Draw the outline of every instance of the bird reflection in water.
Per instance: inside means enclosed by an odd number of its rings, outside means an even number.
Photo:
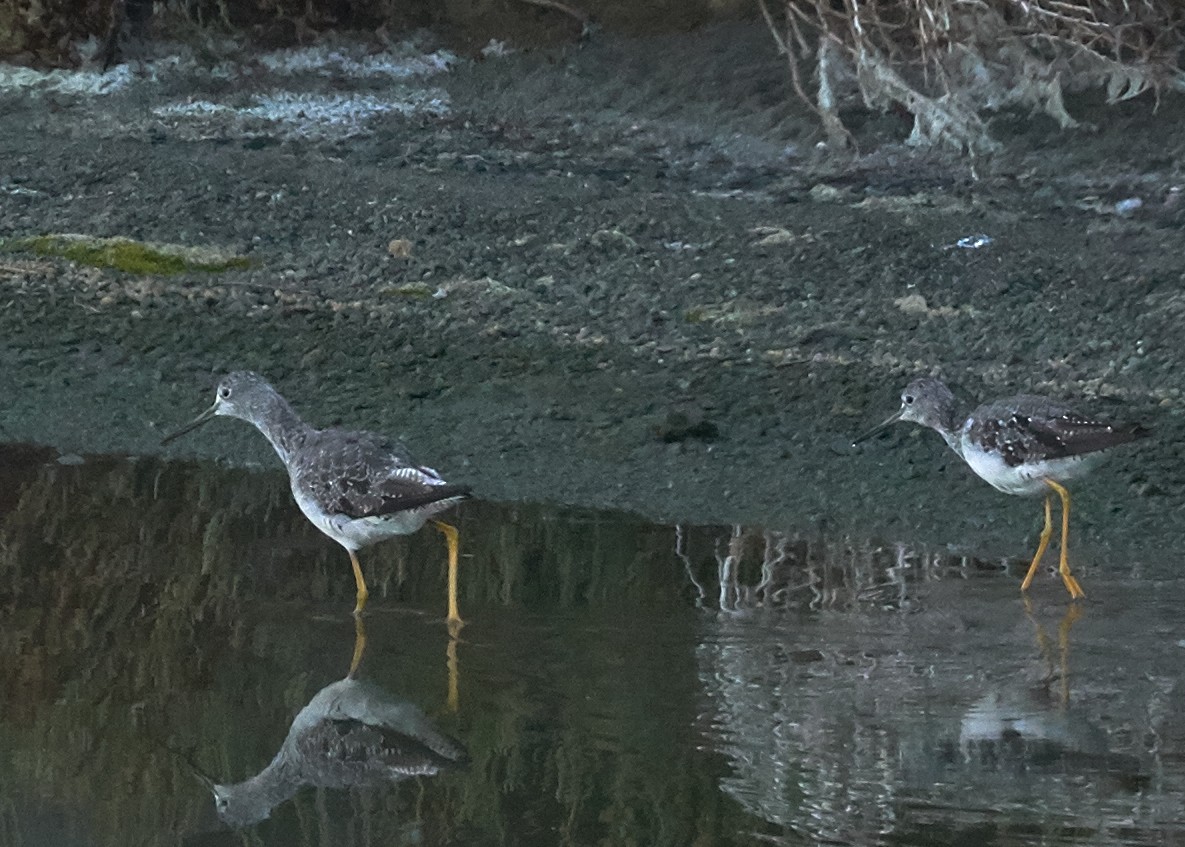
[[[1106,737],[1100,730],[1080,715],[1076,721],[1069,707],[1069,665],[1070,633],[1074,624],[1082,615],[1081,607],[1075,604],[1068,609],[1059,624],[1056,650],[1043,623],[1036,617],[1030,600],[1025,597],[1025,614],[1034,626],[1037,648],[1045,668],[1044,676],[1034,685],[1009,685],[991,690],[967,709],[960,724],[959,746],[965,762],[983,764],[1006,761],[1053,760],[1072,753],[1096,754],[1106,751]],[[1057,693],[1052,689],[1056,681]]]
[[[1111,750],[1108,733],[1070,703],[1070,631],[1084,613],[1080,605],[1069,606],[1059,623],[1056,647],[1026,597],[1025,613],[1034,626],[1037,647],[1046,669],[1037,686],[1004,686],[990,691],[967,709],[960,724],[959,745],[964,766],[986,771],[1007,773],[1055,771],[1104,776],[1113,786],[1122,790],[1139,790],[1148,780],[1137,757]]]
[[[1057,658],[1055,667],[1054,652],[1052,644],[1044,626],[1035,615],[1031,601],[1027,595],[1023,598],[1025,613],[1034,626],[1038,648],[1047,665],[1047,672],[1043,682],[1048,687],[1055,679],[1059,681],[1059,693],[1061,708],[1066,708],[1069,704],[1069,661],[1070,633],[1072,628],[1082,615],[1081,608],[1076,605],[1069,608],[1063,616],[1058,628]]]
[[[462,743],[440,731],[416,705],[396,699],[379,687],[356,678],[366,646],[364,623],[358,618],[353,656],[348,676],[321,689],[297,715],[279,751],[269,765],[255,775],[235,784],[218,784],[204,778],[212,792],[218,817],[233,827],[245,827],[268,818],[275,807],[293,797],[304,785],[320,788],[370,788],[416,776],[430,776],[465,765],[469,757]]]

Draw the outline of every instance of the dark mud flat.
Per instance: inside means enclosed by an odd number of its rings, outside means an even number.
[[[299,516],[282,475],[153,460],[94,457],[63,466],[49,449],[4,449],[0,461],[0,818],[7,843],[29,845],[442,844],[863,845],[1168,845],[1185,838],[1185,720],[1181,711],[1184,579],[1178,568],[1149,568],[1136,579],[1101,575],[1087,586],[1108,604],[1021,603],[1014,575],[984,562],[914,548],[861,545],[824,534],[790,534],[748,527],[654,525],[619,513],[473,502],[456,512],[462,547],[461,611],[468,623],[454,640],[444,624],[445,550],[431,530],[370,549],[362,558],[372,586],[358,676],[385,709],[414,710],[468,750],[468,765],[421,777],[314,786],[296,775],[268,782],[258,822],[232,829],[220,820],[199,773],[225,786],[265,773],[299,715],[344,678],[358,646],[351,573],[343,553]]]
[[[251,269],[151,279],[13,255],[0,263],[0,425],[5,436],[77,451],[157,452],[159,434],[204,407],[216,373],[245,366],[268,374],[308,418],[402,434],[422,459],[495,501],[540,501],[628,510],[667,520],[750,523],[937,544],[985,556],[1024,557],[1035,543],[1038,507],[994,492],[957,464],[932,434],[903,430],[853,453],[849,437],[896,408],[898,388],[916,372],[941,372],[970,400],[1027,390],[1049,393],[1149,425],[1157,432],[1076,487],[1075,554],[1085,582],[1159,561],[1185,538],[1180,322],[1185,312],[1179,195],[1185,110],[1179,99],[1070,107],[1098,130],[1062,133],[1044,119],[1002,115],[994,124],[1007,152],[975,163],[900,147],[909,127],[894,117],[850,115],[864,154],[836,160],[815,151],[812,117],[787,99],[784,71],[760,27],[742,25],[675,37],[616,39],[468,65],[445,77],[452,113],[438,118],[378,118],[370,135],[339,142],[183,133],[154,121],[142,96],[83,102],[6,95],[0,129],[0,176],[10,189],[0,195],[0,236],[76,231],[229,248],[251,256]],[[241,425],[223,424],[177,444],[178,454],[270,463],[264,442]],[[975,251],[949,246],[979,232],[994,240]],[[1115,203],[1137,196],[1144,204],[1124,218]],[[410,241],[410,257],[389,254],[392,239]],[[682,421],[710,424],[682,441]]]

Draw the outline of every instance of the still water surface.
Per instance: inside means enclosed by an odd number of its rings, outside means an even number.
[[[461,607],[467,623],[455,639],[443,622],[445,563],[443,540],[430,530],[362,552],[373,593],[361,643],[351,615],[354,587],[346,555],[299,516],[282,474],[106,457],[62,465],[50,451],[0,447],[0,845],[776,844],[1185,844],[1185,572],[1169,550],[1161,567],[1080,562],[1088,603],[1071,608],[1057,578],[1043,574],[1028,606],[1016,590],[1021,570],[889,544],[737,527],[659,527],[628,516],[521,505],[467,504],[456,512],[462,547]],[[234,829],[219,818],[209,785],[248,782],[254,823]],[[396,778],[366,760],[386,751],[387,760],[439,773]],[[440,760],[453,738],[468,750],[464,766]],[[364,744],[333,747],[348,735]]]

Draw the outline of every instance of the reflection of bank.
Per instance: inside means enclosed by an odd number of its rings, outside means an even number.
[[[972,592],[939,574],[932,580],[900,582],[876,563],[835,565],[828,576],[821,552],[813,569],[801,563],[787,568],[795,544],[773,544],[768,536],[741,546],[738,533],[722,532],[716,549],[727,601],[703,615],[697,661],[703,700],[701,728],[710,746],[728,759],[730,772],[719,780],[720,789],[749,812],[782,829],[789,843],[915,843],[982,843],[983,827],[1034,829],[1075,824],[1116,833],[1124,826],[1153,831],[1165,809],[1140,808],[1139,790],[1152,772],[1138,739],[1106,716],[1113,708],[1135,713],[1143,707],[1137,690],[1100,698],[1096,674],[1082,670],[1071,679],[1074,620],[1091,612],[1072,606],[1050,632],[1032,626],[1012,591]],[[705,606],[715,606],[719,586],[708,567],[689,556]],[[1090,701],[1070,685],[1070,680],[1087,680]],[[820,586],[845,586],[832,603]],[[951,590],[964,595],[961,609],[949,603]],[[763,598],[773,598],[781,607],[762,606]],[[897,602],[867,602],[865,598],[894,598]]]
[[[461,743],[438,730],[416,705],[396,699],[377,686],[355,678],[366,646],[363,621],[358,620],[353,660],[348,676],[321,689],[296,716],[280,749],[267,768],[239,783],[210,785],[219,817],[232,826],[246,826],[266,819],[275,807],[291,798],[304,786],[335,789],[375,787],[415,776],[435,776],[438,772],[464,764],[469,757]]]
[[[882,544],[869,541],[835,540],[738,525],[727,528],[675,526],[675,556],[682,564],[688,581],[695,591],[697,605],[727,613],[745,613],[778,608],[826,609],[889,608],[905,609],[915,605],[916,596],[925,583],[971,579],[1005,569],[1001,563],[939,551],[920,550],[901,543]]]

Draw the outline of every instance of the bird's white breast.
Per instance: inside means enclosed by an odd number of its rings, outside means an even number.
[[[428,509],[413,509],[385,515],[359,518],[352,518],[345,515],[328,513],[314,500],[293,483],[292,494],[303,514],[322,532],[349,550],[358,550],[398,535],[405,535],[413,533],[422,527],[432,512]]]
[[[362,545],[354,545],[343,532],[341,516],[335,516],[323,510],[314,498],[310,497],[293,482],[291,489],[294,498],[302,513],[323,533],[349,549],[354,550],[360,549]]]
[[[1030,462],[1009,466],[998,453],[984,450],[970,441],[964,434],[960,442],[960,452],[969,466],[978,476],[1003,493],[1018,495],[1032,495],[1050,492],[1049,487],[1044,483],[1047,479],[1063,483],[1084,473],[1098,460],[1098,454],[1090,454]]]

